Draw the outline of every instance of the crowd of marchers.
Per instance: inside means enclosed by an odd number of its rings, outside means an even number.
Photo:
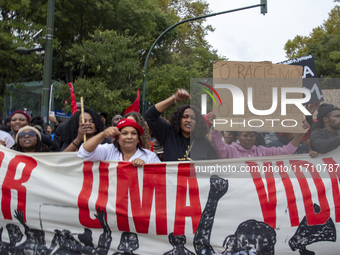
[[[53,123],[53,129],[50,125],[44,126],[43,119],[39,116],[32,116],[24,109],[19,109],[15,111],[7,118],[3,120],[0,132],[0,145],[23,153],[42,152],[77,152],[77,155],[85,160],[94,161],[108,160],[119,161],[129,161],[135,166],[166,161],[207,160],[252,157],[260,157],[308,153],[312,157],[329,152],[340,146],[340,109],[335,105],[318,103],[304,106],[312,113],[316,112],[316,120],[309,116],[301,123],[306,133],[258,133],[254,131],[218,131],[213,129],[214,113],[203,117],[197,108],[191,105],[184,104],[191,97],[185,89],[177,89],[177,91],[166,99],[150,107],[146,112],[144,118],[140,113],[132,111],[123,115],[118,114],[112,117],[110,125],[107,125],[107,114],[85,107],[81,110],[80,103],[77,103],[77,110],[68,120],[60,122],[53,116],[49,116],[49,123]],[[181,106],[174,110],[170,119],[168,120],[161,116],[171,105],[181,102]]]

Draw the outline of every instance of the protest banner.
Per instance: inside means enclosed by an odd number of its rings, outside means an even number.
[[[128,162],[88,162],[76,157],[76,153],[21,153],[1,147],[0,156],[1,210],[0,225],[1,229],[0,254],[187,254],[306,254],[311,251],[317,254],[338,254],[340,244],[337,238],[340,218],[339,163],[339,149],[313,159],[306,154],[260,158],[247,158],[190,162],[171,162],[146,165],[142,168],[135,168]]]
[[[311,98],[309,102],[306,103],[309,104],[325,101],[322,94],[321,87],[314,60],[313,56],[311,54],[309,55],[280,62],[277,64],[297,65],[302,66],[303,70],[303,87],[305,87],[309,89],[311,93]]]

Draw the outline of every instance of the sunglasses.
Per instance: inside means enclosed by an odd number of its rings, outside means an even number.
[[[18,134],[18,138],[20,139],[25,137],[27,134],[29,137],[33,137],[37,135],[35,131],[31,130],[27,132],[21,132]]]

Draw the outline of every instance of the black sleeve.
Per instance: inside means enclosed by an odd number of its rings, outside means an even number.
[[[55,152],[59,152],[60,151],[60,147],[59,146],[56,142],[51,140],[47,135],[42,134],[41,136],[42,138],[42,143],[43,143],[49,147],[51,151]]]
[[[306,120],[310,126],[312,126],[314,122],[313,120],[313,116],[309,115],[307,117],[306,115]]]
[[[335,136],[331,137],[327,136],[324,130],[322,129],[316,129],[311,133],[310,140],[312,149],[320,153],[326,153],[331,151],[335,149],[340,146],[340,136]]]
[[[169,123],[168,123],[160,117],[161,113],[156,109],[154,105],[148,109],[145,114],[145,118],[152,132],[159,142],[163,145],[168,135],[168,133],[171,127]]]
[[[54,140],[58,145],[61,149],[63,146],[63,142],[62,135],[64,127],[65,127],[66,121],[65,122],[61,122],[57,127],[54,133]]]

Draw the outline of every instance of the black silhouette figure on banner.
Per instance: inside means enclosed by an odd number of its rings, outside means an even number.
[[[120,252],[116,252],[112,255],[117,255],[121,254],[126,255],[138,255],[132,252],[136,250],[139,248],[139,243],[137,234],[132,232],[123,232],[121,236],[120,245],[119,243],[118,249],[119,251],[123,251],[122,253]]]
[[[36,229],[32,229],[28,227],[26,223],[24,221],[24,213],[19,210],[15,210],[15,218],[17,218],[20,223],[24,226],[26,239],[24,242],[17,246],[13,247],[16,255],[23,254],[29,254],[44,255],[51,254],[51,253],[55,247],[55,244],[53,240],[49,249],[46,245],[45,236],[45,235],[44,231]]]
[[[234,235],[231,235],[226,238],[223,245],[226,249],[224,253],[228,255],[231,254],[257,254],[270,255],[274,254],[274,250],[276,241],[276,233],[274,229],[266,223],[251,219],[244,222],[239,225]]]
[[[59,246],[57,249],[53,254],[54,255],[79,255],[82,253],[79,251],[82,247],[81,243],[74,238],[69,230],[63,230],[61,231],[57,229],[55,231],[55,241]]]
[[[212,228],[217,207],[219,199],[227,192],[228,188],[228,181],[218,176],[214,175],[210,177],[210,188],[208,197],[206,205],[203,212],[197,229],[195,233],[194,240],[194,247],[197,255],[211,255],[215,254],[214,250],[210,244],[210,240]]]
[[[228,255],[237,255],[235,254],[244,255],[248,254],[251,255],[274,255],[274,248],[276,241],[276,234],[274,229],[265,223],[254,220],[247,220],[239,225],[234,235],[227,236],[224,242],[225,251],[221,254]],[[201,255],[212,255],[216,254],[210,243],[211,232],[217,207],[219,199],[224,196],[228,189],[228,181],[215,175],[210,177],[210,189],[206,205],[202,214],[200,222],[195,234],[194,243],[196,254]]]
[[[173,249],[172,250],[165,253],[162,255],[194,255],[196,254],[192,252],[186,248],[184,246],[186,242],[186,236],[184,235],[180,235],[174,236],[173,233],[170,233],[168,237],[169,241],[169,242],[173,247]]]
[[[45,236],[45,232],[41,230],[29,228],[27,224],[24,221],[24,213],[19,210],[15,210],[15,218],[24,226],[26,239],[24,242],[20,243],[24,235],[22,233],[20,229],[17,225],[8,223],[6,226],[10,242],[9,243],[2,241],[2,237],[3,227],[0,228],[0,255],[6,255],[10,254],[21,255],[31,254],[38,255],[47,255],[51,254],[56,255],[73,255],[84,254],[107,255],[109,251],[112,240],[111,231],[107,223],[107,214],[102,210],[99,207],[95,216],[99,221],[103,229],[103,233],[99,236],[98,246],[94,247],[92,240],[92,231],[86,228],[83,234],[78,234],[79,241],[75,239],[69,230],[55,230],[55,234],[49,248],[46,245]],[[53,252],[53,251],[58,245],[59,247]],[[138,238],[137,240],[137,246],[138,244]]]
[[[89,229],[85,229],[83,234],[78,235],[78,239],[86,246],[81,250],[83,254],[87,254],[106,255],[108,254],[112,240],[111,231],[107,223],[107,213],[102,210],[99,208],[97,208],[97,214],[93,215],[98,219],[103,229],[103,233],[100,236],[98,241],[98,245],[95,249],[92,240],[92,231]]]
[[[289,241],[290,248],[294,251],[298,248],[301,255],[311,255],[315,254],[313,251],[306,250],[306,246],[313,243],[323,241],[331,241],[336,242],[336,230],[335,225],[332,219],[333,218],[329,218],[325,224],[319,225],[314,225],[308,226],[306,216],[305,216],[300,223],[299,226],[294,235]],[[320,207],[316,204],[314,204],[314,209],[316,213],[320,213]]]
[[[22,240],[23,236],[23,235],[20,229],[17,225],[9,223],[9,224],[6,225],[6,227],[8,234],[10,243],[3,242],[2,239],[2,235],[3,229],[1,226],[0,231],[0,255],[14,254],[15,252],[15,248],[16,244],[20,242]]]
[[[82,242],[85,246],[94,248],[92,234],[92,230],[91,230],[87,228],[85,228],[84,231],[84,233],[80,234],[78,234],[78,238],[80,242]]]
[[[92,230],[85,228],[84,233],[78,235],[79,242],[74,238],[70,231],[66,230],[58,231],[60,230],[55,230],[57,238],[56,240],[60,246],[54,254],[61,255],[61,254],[66,255],[86,254],[107,255],[109,251],[112,240],[111,231],[107,223],[107,213],[97,207],[97,214],[94,215],[99,221],[103,229],[103,233],[100,236],[98,242],[98,246],[95,248],[92,242],[93,238],[92,237]]]

